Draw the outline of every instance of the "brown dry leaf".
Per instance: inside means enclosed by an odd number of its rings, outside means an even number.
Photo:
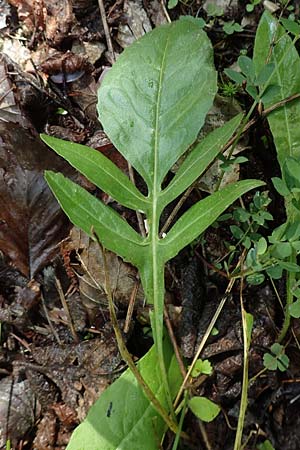
[[[105,276],[103,258],[98,243],[92,240],[83,232],[77,228],[73,227],[70,234],[71,241],[70,245],[70,249],[76,250],[81,266],[78,270],[79,287],[82,299],[86,307],[100,306],[98,304],[107,305],[107,296],[105,286]],[[119,304],[128,305],[129,300],[137,282],[136,277],[136,270],[112,252],[106,251],[106,257],[110,280],[114,301]],[[139,287],[136,297],[136,303],[143,301],[144,295],[141,287]]]
[[[29,127],[29,124],[25,117],[21,113],[19,106],[17,105],[14,93],[14,87],[9,75],[8,76],[9,67],[8,67],[11,63],[10,59],[6,55],[2,54],[0,57],[0,121],[9,122],[19,123],[22,127]]]
[[[38,415],[36,407],[35,397],[28,381],[26,380],[19,382],[10,377],[6,377],[0,381],[0,447],[4,449],[7,438],[11,439],[13,446],[16,441],[22,438],[28,429],[32,427]],[[5,435],[8,430],[9,436]]]
[[[75,15],[73,13],[73,9],[72,0],[44,0],[44,5],[46,9],[46,25],[45,36],[49,43],[55,47],[59,47],[63,40],[67,38],[73,26],[75,25],[76,21]]]
[[[0,217],[0,250],[11,259],[13,263],[24,275],[32,277],[44,266],[48,263],[58,250],[57,245],[66,235],[68,231],[68,221],[46,183],[43,174],[44,169],[67,170],[70,174],[70,168],[66,169],[67,164],[63,161],[44,145],[38,137],[33,137],[29,131],[15,124],[0,122],[0,202],[1,206]]]
[[[126,20],[125,24],[120,23],[116,40],[122,48],[124,48],[130,45],[137,39],[144,35],[146,33],[152,30],[152,28],[148,17],[143,7],[141,0],[124,0],[124,16]]]

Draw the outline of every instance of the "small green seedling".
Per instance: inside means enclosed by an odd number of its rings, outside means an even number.
[[[213,370],[212,366],[209,360],[206,360],[198,359],[195,364],[191,373],[191,376],[195,378],[201,375],[201,374],[206,375],[211,375],[213,371]]]
[[[288,356],[284,353],[284,348],[281,344],[277,343],[274,343],[271,347],[271,353],[265,353],[263,359],[264,366],[269,370],[273,371],[278,369],[283,372],[287,370],[289,365],[289,360]]]
[[[250,13],[254,11],[255,7],[256,6],[262,1],[260,0],[251,0],[246,6],[246,11]]]
[[[239,24],[235,22],[232,20],[233,21],[225,22],[223,26],[223,30],[227,35],[231,35],[236,32],[241,32],[243,31],[243,27]]]

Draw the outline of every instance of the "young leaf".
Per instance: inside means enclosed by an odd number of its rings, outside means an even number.
[[[263,185],[263,182],[255,180],[245,180],[231,185],[209,196],[192,206],[177,222],[171,229],[165,238],[160,241],[160,245],[162,253],[167,260],[177,255],[180,250],[190,243],[211,225],[223,211],[239,197],[249,190]]]
[[[220,407],[205,397],[194,397],[190,399],[188,403],[189,407],[194,414],[201,420],[205,422],[210,422],[214,420],[216,418],[220,411]]]
[[[165,424],[144,394],[131,372],[127,370],[109,387],[103,393],[90,410],[84,422],[76,428],[67,447],[67,450],[157,450],[157,444],[165,431]],[[157,363],[157,354],[153,346],[150,351],[139,361],[138,367],[142,376],[163,406],[167,406],[164,398],[160,374]],[[175,396],[181,381],[179,369],[170,344],[165,341],[164,352],[170,385],[172,389],[172,395]]]
[[[100,201],[78,185],[62,175],[63,174],[46,171],[45,177],[50,187],[62,208],[75,225],[81,228],[91,237],[92,226],[106,248],[113,251],[126,260],[138,266],[142,256],[142,237],[137,233],[113,210]]]
[[[193,377],[197,377],[201,374],[211,375],[213,370],[212,366],[209,360],[205,359],[207,360],[198,359],[195,364],[191,373],[192,378]]]
[[[206,35],[194,20],[180,20],[171,24],[159,27],[144,36],[125,50],[103,80],[99,94],[98,110],[100,119],[105,131],[116,147],[146,181],[150,194],[159,192],[161,184],[167,172],[188,147],[194,142],[210,107],[217,89],[216,72],[213,66],[212,46]]]

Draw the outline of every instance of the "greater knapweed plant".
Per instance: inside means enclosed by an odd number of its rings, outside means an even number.
[[[138,268],[146,299],[153,307],[151,318],[157,362],[159,368],[158,387],[153,390],[168,412],[172,414],[172,400],[175,394],[169,384],[168,362],[164,357],[163,336],[164,284],[164,265],[213,223],[222,212],[240,196],[249,190],[262,185],[258,180],[246,180],[233,184],[209,196],[195,204],[181,216],[164,237],[160,237],[160,217],[167,205],[179,196],[205,171],[240,124],[242,116],[238,116],[209,135],[190,152],[169,184],[162,187],[168,172],[174,164],[195,141],[210,108],[217,90],[217,76],[213,63],[213,53],[211,43],[196,19],[186,18],[158,28],[143,37],[123,52],[104,79],[99,92],[98,112],[102,126],[114,145],[144,180],[148,191],[144,196],[127,177],[109,160],[96,150],[43,135],[43,140],[97,186],[106,192],[119,203],[143,214],[147,225],[148,234],[144,238],[111,208],[59,173],[46,172],[47,182],[71,221],[92,237],[96,234],[104,247],[114,252]],[[92,419],[86,418],[90,425],[85,444],[73,439],[68,449],[78,449],[105,450],[119,448],[132,450],[136,448],[150,450],[158,448],[158,441],[165,428],[153,420],[148,423],[147,436],[142,444],[120,434],[116,420],[129,420],[130,414],[135,414],[141,400],[137,393],[137,385],[132,392],[136,402],[125,404],[120,419],[120,403],[116,414],[115,403],[111,407],[114,387],[119,380],[110,387],[110,393],[103,397],[111,411],[105,422],[99,423],[96,437],[91,435],[97,426],[95,413]],[[157,373],[156,362],[152,363],[151,372]],[[151,384],[155,378],[145,374]],[[109,426],[113,432],[108,433]],[[134,428],[131,422],[130,431]]]

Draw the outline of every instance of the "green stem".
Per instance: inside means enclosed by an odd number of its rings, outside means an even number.
[[[151,323],[155,345],[158,357],[158,362],[160,369],[163,384],[167,403],[174,420],[175,417],[173,405],[165,364],[163,348],[163,316],[165,287],[164,272],[164,264],[158,261],[158,255],[154,252],[155,257],[153,257],[152,276],[152,281],[153,285],[152,296],[150,303],[153,302],[154,310],[151,314]]]
[[[289,308],[290,306],[293,302],[293,294],[292,289],[294,285],[296,278],[296,273],[294,272],[287,271],[286,294],[286,302],[284,310],[284,320],[280,333],[278,337],[277,342],[281,343],[284,339],[287,333],[290,326],[291,317],[290,315]],[[297,263],[297,258],[296,253],[294,250],[288,262]]]
[[[248,400],[248,388],[249,382],[248,375],[249,355],[249,351],[251,340],[251,333],[252,329],[253,317],[245,311],[241,303],[242,311],[243,337],[244,347],[243,370],[243,379],[240,408],[239,416],[236,434],[235,439],[234,450],[241,450],[242,446],[242,439],[243,431],[245,416],[247,408]]]
[[[114,307],[109,274],[106,257],[105,250],[101,244],[99,240],[97,235],[93,235],[95,236],[103,255],[103,259],[105,278],[105,284],[107,295],[110,315],[116,338],[121,356],[128,365],[133,374],[144,391],[145,394],[156,410],[161,416],[170,429],[176,434],[178,433],[178,426],[175,420],[171,417],[169,417],[168,413],[162,405],[161,405],[135,365],[129,352],[124,342],[121,331],[118,324],[117,318]],[[161,350],[162,352],[162,345]]]

